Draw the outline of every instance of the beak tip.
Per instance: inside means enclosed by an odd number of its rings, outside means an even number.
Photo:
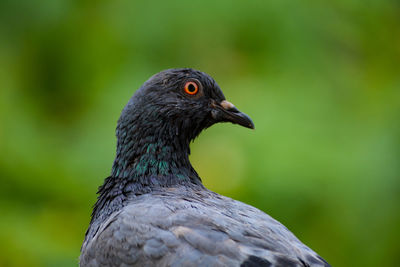
[[[255,126],[253,122],[250,117],[243,113],[241,113],[241,117],[239,118],[242,120],[238,121],[234,122],[234,123],[250,129],[253,130],[255,129]]]
[[[251,120],[248,125],[248,128],[254,130],[255,130],[255,126],[253,122]]]

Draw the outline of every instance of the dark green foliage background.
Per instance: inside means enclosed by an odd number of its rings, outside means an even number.
[[[192,67],[205,71],[215,78],[230,101],[253,118],[256,126],[255,132],[228,124],[214,126],[202,134],[192,146],[191,160],[207,186],[213,190],[251,204],[265,211],[286,225],[305,243],[318,252],[334,266],[395,266],[398,262],[400,246],[400,5],[398,1],[382,0],[288,1],[284,0],[256,1],[130,1],[126,0],[78,1],[57,0],[31,1],[1,0],[0,6],[0,266],[76,266],[82,241],[97,188],[109,173],[114,156],[115,142],[114,131],[120,111],[134,91],[151,75],[163,69],[175,67]]]

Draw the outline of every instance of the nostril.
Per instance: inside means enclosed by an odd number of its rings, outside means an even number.
[[[237,110],[233,104],[226,100],[223,100],[220,104],[225,110],[229,110],[229,111],[233,110]]]

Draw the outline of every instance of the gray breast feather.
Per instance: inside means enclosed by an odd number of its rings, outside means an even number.
[[[242,203],[216,194],[209,191],[198,192],[188,195],[180,190],[169,189],[162,192],[147,194],[133,199],[120,211],[112,215],[100,228],[92,240],[88,240],[83,246],[80,260],[81,266],[256,266],[261,264],[251,265],[259,259],[266,266],[329,266],[314,252],[302,243],[284,226],[266,214],[255,208]]]

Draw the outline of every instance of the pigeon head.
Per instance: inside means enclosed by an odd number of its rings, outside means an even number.
[[[173,69],[163,71],[153,76],[147,81],[143,85],[130,100],[122,114],[119,123],[141,123],[153,129],[153,134],[166,134],[165,130],[172,131],[167,134],[183,135],[187,139],[192,140],[204,129],[217,122],[232,122],[250,128],[254,128],[254,124],[248,116],[236,109],[234,105],[227,101],[222,91],[216,82],[208,75],[202,72],[191,69]],[[135,121],[131,120],[135,117]]]
[[[164,176],[169,175],[197,176],[188,159],[190,153],[189,144],[204,129],[218,122],[229,122],[253,129],[254,125],[250,118],[225,99],[224,94],[213,78],[202,72],[191,69],[169,69],[154,75],[139,88],[122,111],[116,131],[118,141],[117,146],[117,154],[112,173],[113,176],[122,177]]]

